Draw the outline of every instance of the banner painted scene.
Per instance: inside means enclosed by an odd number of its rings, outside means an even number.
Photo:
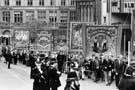
[[[116,51],[117,43],[116,45],[117,41],[117,31],[118,29],[114,27],[97,26],[88,26],[87,28],[86,26],[87,34],[87,54],[88,52],[87,56],[91,56],[93,54],[101,54],[101,53],[105,55],[114,55],[115,57],[116,53]]]
[[[37,51],[51,51],[51,32],[46,30],[47,31],[42,30],[44,31],[38,31],[38,36],[37,47]]]
[[[55,30],[54,32],[53,30],[53,34],[54,44],[53,42],[54,46],[54,51],[58,51],[57,52],[61,51],[65,51],[65,53],[68,49],[67,36],[67,30]]]
[[[80,23],[72,23],[71,28],[71,49],[74,50],[82,50],[83,48],[82,39],[83,41],[82,33],[83,29],[82,31],[82,26],[84,26]]]
[[[16,30],[15,33],[15,47],[24,47],[28,46],[29,40],[29,31],[20,30]]]

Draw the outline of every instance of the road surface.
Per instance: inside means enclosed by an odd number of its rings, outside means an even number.
[[[17,65],[12,65],[11,63],[11,69],[9,69],[7,68],[7,64],[6,64],[1,61],[0,62],[0,90],[32,90],[33,85],[33,81],[34,80],[30,79],[30,67],[28,67],[24,65],[19,64]],[[106,86],[105,83],[101,82],[95,83],[90,79],[85,78],[85,80],[80,80],[80,90],[117,90],[114,83],[110,86]],[[60,89],[57,90],[64,90],[65,82],[66,78],[66,74],[62,74],[61,78],[60,78],[62,86],[58,88]]]

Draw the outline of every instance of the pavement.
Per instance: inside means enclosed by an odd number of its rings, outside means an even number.
[[[24,65],[20,64],[16,65],[11,64],[11,69],[8,69],[7,67],[8,65],[4,63],[1,60],[0,63],[0,90],[32,90],[33,85],[33,81],[34,80],[30,79],[30,67],[28,67]],[[85,78],[85,80],[81,80],[79,81],[80,83],[80,90],[118,90],[115,85],[114,83],[110,86],[106,86],[104,82],[102,82],[94,83],[91,79]],[[61,83],[62,85],[57,89],[59,90],[64,90],[64,87],[66,83],[65,81],[66,79],[66,74],[62,74],[61,79],[60,77]]]

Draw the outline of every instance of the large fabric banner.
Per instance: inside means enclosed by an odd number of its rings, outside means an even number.
[[[29,31],[21,30],[15,30],[15,47],[27,47],[29,42]]]
[[[80,23],[72,23],[71,28],[71,49],[74,50],[83,50],[83,45],[82,41],[83,41],[82,33],[83,29],[82,31],[83,25]]]
[[[67,51],[68,49],[67,36],[67,30],[54,30],[53,33],[53,37],[54,41],[53,39],[54,43],[53,41],[54,47],[54,51]]]
[[[38,36],[37,47],[37,51],[51,51],[51,31],[47,30],[49,31],[45,30],[47,31],[43,30],[42,31],[38,31]]]
[[[117,50],[116,52],[117,46],[117,39],[118,33],[117,34],[118,30],[118,29],[117,27],[109,26],[88,26],[86,27],[87,33],[87,57],[91,56],[93,54],[101,54],[101,53],[105,55],[114,55],[116,56],[117,52],[116,54]]]
[[[132,37],[131,35],[132,40],[131,47],[132,45],[131,50],[132,54],[130,54],[134,57],[132,57],[135,61],[135,10],[133,10],[133,14],[132,23]]]

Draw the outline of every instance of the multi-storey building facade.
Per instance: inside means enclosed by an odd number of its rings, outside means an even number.
[[[14,43],[14,32],[16,30],[32,30],[33,28],[39,30],[39,29],[46,30],[57,30],[61,32],[62,30],[62,33],[67,32],[69,29],[68,25],[69,21],[75,21],[76,19],[76,13],[75,8],[76,4],[75,0],[0,0],[0,23],[1,21],[0,27],[1,35],[11,36],[10,41],[9,38],[7,42]],[[58,32],[57,34],[59,34]],[[11,40],[12,38],[13,40]]]
[[[121,53],[122,51],[125,55],[128,50],[128,41],[131,41],[131,35],[132,27],[131,29],[132,22],[131,24],[132,18],[132,12],[134,8],[135,10],[135,0],[110,0],[110,6],[111,4],[110,9],[111,14],[110,21],[111,19],[111,24],[117,25],[121,25],[122,27],[122,38]]]
[[[95,9],[96,3],[95,5],[95,0],[76,0],[76,4],[78,16],[78,21],[85,22],[94,22],[94,17],[96,9],[95,11]]]

